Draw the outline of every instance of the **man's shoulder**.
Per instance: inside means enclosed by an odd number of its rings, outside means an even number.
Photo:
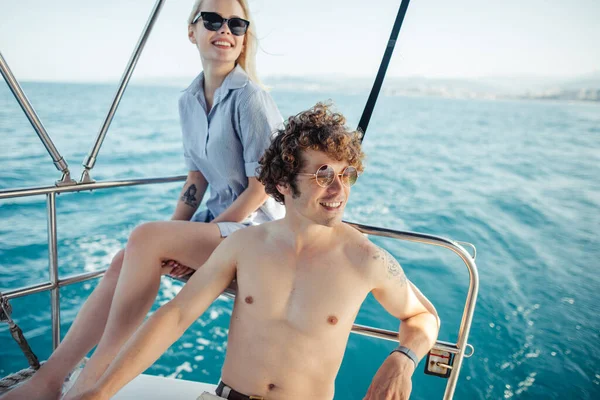
[[[232,242],[240,243],[257,242],[264,242],[266,238],[273,234],[277,221],[270,221],[257,225],[249,226],[245,228],[237,230],[230,235],[227,239]]]
[[[359,263],[361,267],[369,271],[385,271],[388,265],[393,263],[398,264],[394,257],[386,250],[369,240],[368,237],[349,225],[346,225],[345,230],[346,243],[344,244],[351,258],[355,262]]]
[[[226,238],[220,246],[223,246],[225,252],[232,257],[238,262],[243,260],[247,260],[249,255],[254,254],[261,254],[270,253],[278,249],[277,242],[278,235],[275,230],[276,221],[270,221],[255,226],[251,226],[235,231]]]
[[[377,255],[380,248],[368,239],[368,237],[356,229],[347,224],[343,224],[344,234],[339,236],[344,240],[343,247],[352,260],[356,261],[362,265],[369,264],[372,259]]]

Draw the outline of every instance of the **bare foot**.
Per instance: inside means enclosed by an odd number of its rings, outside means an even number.
[[[21,400],[25,399],[38,400],[56,400],[61,398],[62,382],[57,383],[44,381],[42,378],[35,379],[35,375],[31,378],[5,394],[0,396],[0,400]]]

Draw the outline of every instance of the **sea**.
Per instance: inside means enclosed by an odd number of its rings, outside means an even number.
[[[455,399],[600,399],[600,241],[600,103],[464,99],[381,95],[364,140],[367,167],[352,192],[345,214],[345,220],[381,227],[432,234],[476,245],[480,288],[468,342],[476,349],[472,357],[464,360],[456,391]],[[60,277],[106,268],[114,254],[124,246],[132,229],[142,222],[169,219],[178,198],[181,182],[63,194],[57,197],[58,255]],[[133,84],[126,90],[91,174],[96,181],[185,175],[176,103],[183,87]],[[117,84],[25,83],[23,88],[75,178],[79,176],[116,91]],[[47,213],[45,195],[0,201],[0,292],[48,281]],[[456,254],[443,248],[372,237],[398,259],[410,280],[434,303],[442,322],[439,340],[456,342],[469,284],[468,268]],[[147,372],[151,374],[212,383],[218,382],[226,348],[232,301],[219,298]],[[51,185],[61,176],[4,81],[0,83],[0,190]],[[336,399],[362,399],[377,369],[394,346],[393,342],[351,334],[336,382]],[[331,101],[347,118],[349,126],[357,126],[368,92],[304,90],[278,90],[276,86],[270,91],[284,116],[293,115],[321,101]],[[13,299],[13,316],[39,359],[48,359],[52,349],[49,292]],[[98,281],[88,281],[61,289],[61,332],[63,336]],[[0,377],[27,367],[27,363],[4,323],[0,323]],[[412,399],[437,399],[442,398],[447,380],[424,374],[422,361],[413,377]],[[399,324],[369,295],[356,319],[358,323],[396,331]],[[172,299],[183,285],[164,277],[153,310]]]

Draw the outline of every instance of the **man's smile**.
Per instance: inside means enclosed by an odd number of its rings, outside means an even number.
[[[343,203],[342,201],[338,201],[332,202],[328,201],[330,202],[319,202],[319,204],[329,211],[332,211],[340,209]]]

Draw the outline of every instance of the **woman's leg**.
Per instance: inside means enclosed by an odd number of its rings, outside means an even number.
[[[29,381],[6,394],[1,400],[34,399],[57,399],[60,395],[65,377],[77,364],[98,342],[105,327],[118,278],[122,266],[124,250],[120,250],[115,256],[105,274],[96,288],[88,298],[82,307],[62,342],[47,361],[33,376]]]
[[[172,259],[193,268],[197,268],[203,264],[222,240],[217,224],[175,221],[146,223],[135,229],[128,241],[122,268],[104,332],[96,350],[66,398],[76,395],[90,388],[101,376],[122,347],[143,321],[156,297],[160,283],[161,267],[162,261]]]

